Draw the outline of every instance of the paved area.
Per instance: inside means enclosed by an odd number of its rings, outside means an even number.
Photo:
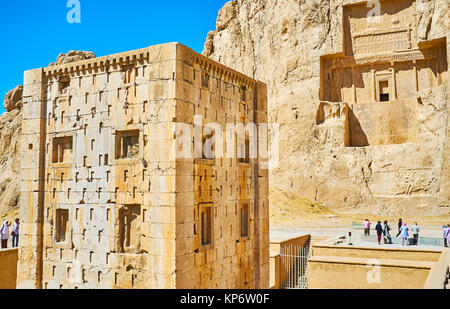
[[[352,241],[354,245],[369,246],[380,246],[377,242],[361,241],[364,232],[362,228],[354,228],[350,225],[347,227],[337,225],[334,227],[306,227],[292,228],[274,227],[270,229],[270,238],[286,238],[297,237],[305,234],[309,234],[313,237],[322,237],[327,236],[331,238],[336,238],[343,235],[347,236],[349,232],[352,232]],[[442,237],[442,230],[438,223],[434,224],[426,225],[421,226],[421,231],[420,236],[425,237],[438,238]],[[437,246],[426,245],[410,246],[404,246],[396,244],[388,245],[380,245],[392,248],[402,248],[433,249],[439,248]],[[390,223],[392,229],[391,236],[395,238],[397,231],[397,224]],[[376,235],[376,231],[372,230],[370,235]],[[399,236],[396,241],[401,243],[401,239]]]
[[[442,248],[438,246],[424,245],[403,246],[398,244],[382,244],[380,245],[376,242],[369,242],[355,241],[357,242],[353,242],[353,246],[371,248],[380,248],[399,249],[403,249],[424,250],[439,250]],[[347,246],[348,246],[347,242],[345,242],[340,245]]]
[[[311,236],[330,236],[330,238],[336,237],[348,234],[349,229],[337,228],[271,228],[270,233],[270,237],[282,238],[286,238],[295,237],[306,234],[311,234]],[[360,236],[363,234],[361,230]]]

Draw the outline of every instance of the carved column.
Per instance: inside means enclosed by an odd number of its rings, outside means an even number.
[[[372,77],[372,100],[373,102],[377,102],[376,97],[376,86],[375,69],[373,68],[371,69]]]
[[[438,86],[442,84],[442,78],[440,72],[440,65],[439,61],[440,59],[439,54],[440,54],[438,50],[436,50],[433,52],[434,56],[433,61],[435,65],[436,79],[432,79],[434,80],[438,83],[437,84],[433,86]]]
[[[416,60],[411,61],[413,62],[414,77],[415,83],[415,87],[417,93],[419,91],[418,78],[417,65],[415,64],[417,64]]]
[[[356,84],[355,86],[356,81],[355,74],[355,66],[353,66],[351,67],[352,71],[352,88],[353,100],[352,100],[354,104],[357,103],[356,88]]]
[[[398,99],[397,92],[397,85],[396,78],[395,63],[393,62],[391,62],[392,81],[393,86],[392,87],[393,100],[397,101],[396,100]]]
[[[331,89],[331,101],[334,102],[335,102],[335,87],[334,80],[336,67],[335,69],[334,65],[331,69],[331,83],[329,84],[333,85]]]

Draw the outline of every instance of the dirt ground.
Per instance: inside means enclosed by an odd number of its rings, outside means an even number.
[[[270,225],[271,229],[282,228],[347,228],[351,227],[353,223],[362,224],[365,219],[370,219],[374,228],[378,221],[382,221],[387,220],[394,231],[397,231],[397,223],[400,217],[391,217],[389,216],[383,217],[371,214],[363,214],[341,213],[334,212],[322,205],[299,197],[291,193],[271,190],[270,195]],[[427,229],[440,230],[443,224],[450,224],[450,217],[414,217],[406,216],[401,219],[409,225],[412,225],[415,221],[422,227]]]

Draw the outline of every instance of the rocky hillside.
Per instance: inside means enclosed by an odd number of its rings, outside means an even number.
[[[417,142],[411,143],[352,148],[344,146],[342,139],[345,121],[331,117],[321,124],[316,121],[321,102],[319,97],[322,56],[343,53],[343,6],[362,1],[350,0],[235,0],[227,3],[219,12],[215,31],[210,32],[207,37],[203,54],[268,84],[270,121],[280,123],[280,165],[270,173],[270,189],[290,192],[306,199],[321,203],[332,210],[389,215],[450,215],[449,126],[449,108],[446,83],[438,87],[426,89],[417,94],[418,126]],[[450,2],[443,0],[417,0],[416,26],[419,40],[423,42],[447,37],[447,51],[449,44],[449,22]],[[282,208],[273,201],[271,207]]]
[[[49,66],[55,66],[64,64],[83,60],[88,59],[95,58],[95,54],[91,52],[85,51],[69,51],[67,54],[61,53],[57,58],[55,63],[50,63]]]
[[[17,207],[19,202],[20,182],[19,174],[20,168],[20,156],[22,124],[22,96],[23,86],[18,86],[6,94],[4,102],[4,106],[7,112],[0,116],[0,214],[8,211],[12,208]]]
[[[20,193],[20,176],[19,176],[21,160],[20,152],[22,140],[21,136],[22,128],[22,98],[23,86],[20,85],[10,91],[5,95],[4,102],[6,113],[0,115],[0,215],[4,214],[9,212],[19,205]],[[66,54],[59,54],[55,64],[60,64],[96,57],[92,52],[76,51],[70,51]]]

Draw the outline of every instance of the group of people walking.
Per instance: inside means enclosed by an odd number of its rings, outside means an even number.
[[[4,249],[8,248],[8,241],[11,235],[12,237],[12,247],[18,247],[19,239],[19,232],[20,220],[17,218],[14,223],[11,232],[10,229],[11,223],[7,220],[4,221],[0,229],[1,241],[1,248]]]
[[[399,219],[398,226],[398,233],[396,237],[400,236],[401,234],[402,240],[402,245],[409,245],[409,232],[410,230],[405,222],[402,222],[402,219]],[[411,227],[411,231],[413,236],[412,243],[414,245],[418,245],[420,228],[419,227],[416,221]]]
[[[382,222],[378,221],[375,229],[377,233],[378,238],[378,242],[381,246],[381,240],[384,235],[387,244],[392,244],[392,238],[390,234],[391,228],[387,221]],[[396,236],[397,237],[401,235],[402,239],[402,246],[409,245],[409,234],[410,230],[405,222],[402,221],[402,219],[399,219],[398,226],[398,232]],[[419,235],[420,229],[416,221],[412,227],[411,225],[411,230],[413,237],[413,241],[411,242],[415,245],[418,245]],[[369,236],[370,234],[370,230],[371,222],[367,219],[363,222],[364,228],[364,235]],[[448,233],[450,234],[450,228]]]

